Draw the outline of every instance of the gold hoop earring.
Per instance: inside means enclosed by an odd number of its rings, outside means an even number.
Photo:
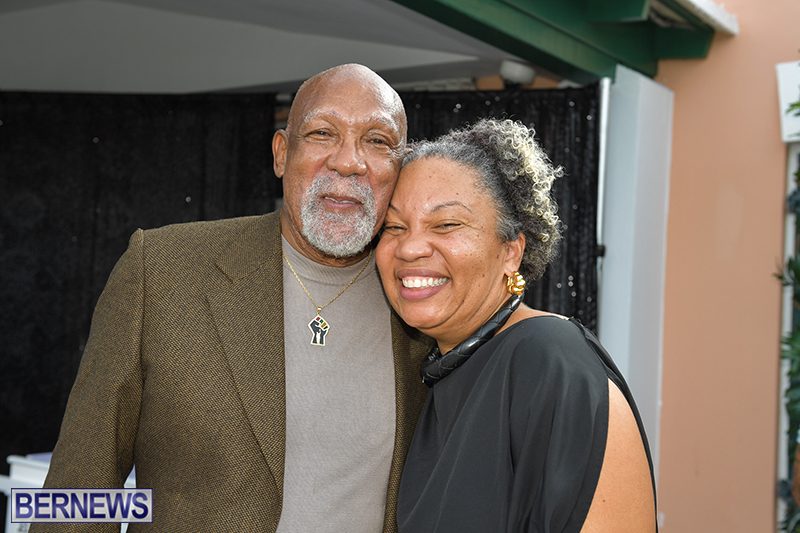
[[[521,295],[525,289],[526,283],[522,275],[518,271],[514,271],[507,279],[507,289],[509,293],[516,295]]]

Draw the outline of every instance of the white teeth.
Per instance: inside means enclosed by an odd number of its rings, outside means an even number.
[[[409,288],[413,288],[434,287],[442,285],[447,282],[449,278],[444,277],[442,278],[404,278],[401,280],[404,287]]]
[[[346,200],[338,200],[334,198],[329,197],[325,197],[325,199],[335,202],[340,203],[347,203],[354,204],[357,202]]]

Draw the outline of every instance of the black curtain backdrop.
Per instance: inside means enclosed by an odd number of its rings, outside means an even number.
[[[187,96],[0,93],[0,429],[0,466],[8,474],[7,455],[52,451],[88,333],[94,306],[113,266],[126,248],[129,237],[138,228],[149,228],[174,223],[265,213],[274,209],[276,197],[280,196],[280,182],[273,175],[270,143],[274,129],[274,95],[191,95]]]
[[[599,86],[594,84],[583,88],[543,90],[511,90],[484,92],[417,92],[401,93],[409,119],[408,140],[430,139],[484,117],[505,118],[519,121],[535,129],[537,140],[555,165],[564,167],[564,177],[555,182],[554,194],[559,206],[559,216],[566,226],[560,256],[548,268],[542,279],[528,285],[524,302],[532,307],[575,317],[592,330],[597,330],[597,252],[596,226],[597,210]]]
[[[92,311],[114,264],[124,251],[132,231],[173,223],[266,213],[274,209],[282,187],[273,174],[270,144],[274,128],[274,95],[97,95],[0,92],[0,472],[7,474],[6,456],[52,450],[89,330]],[[555,192],[567,229],[562,254],[541,281],[529,285],[526,301],[534,307],[577,317],[592,329],[596,324],[596,223],[598,87],[592,86],[581,89],[483,92],[401,93],[409,116],[409,139],[430,138],[486,116],[519,120],[536,128],[537,137],[555,164],[565,167],[565,176],[556,183]]]

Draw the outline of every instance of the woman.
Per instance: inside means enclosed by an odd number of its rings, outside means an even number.
[[[596,338],[577,322],[521,305],[525,280],[539,277],[555,253],[561,229],[549,188],[560,170],[553,168],[527,128],[513,121],[482,120],[474,126],[416,146],[406,158],[375,255],[389,302],[408,324],[431,336],[438,344],[422,364],[423,380],[432,387],[418,424],[405,464],[398,505],[398,523],[400,532],[647,532],[656,530],[654,484],[646,438],[627,386]]]

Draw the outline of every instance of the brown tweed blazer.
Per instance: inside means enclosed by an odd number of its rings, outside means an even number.
[[[134,462],[138,487],[153,488],[154,523],[130,525],[129,531],[195,532],[206,531],[275,532],[281,512],[285,445],[285,401],[282,262],[279,213],[264,216],[177,225],[135,233],[125,254],[116,266],[97,305],[88,342],[68,405],[46,483],[47,487],[121,487]],[[427,390],[418,379],[419,362],[429,346],[429,340],[407,327],[393,314],[392,328],[396,383],[397,422],[394,454],[390,472],[384,532],[396,532],[396,500],[403,461]],[[48,526],[59,531],[113,531],[117,526],[105,524],[60,525]],[[41,524],[30,531],[45,531]]]

